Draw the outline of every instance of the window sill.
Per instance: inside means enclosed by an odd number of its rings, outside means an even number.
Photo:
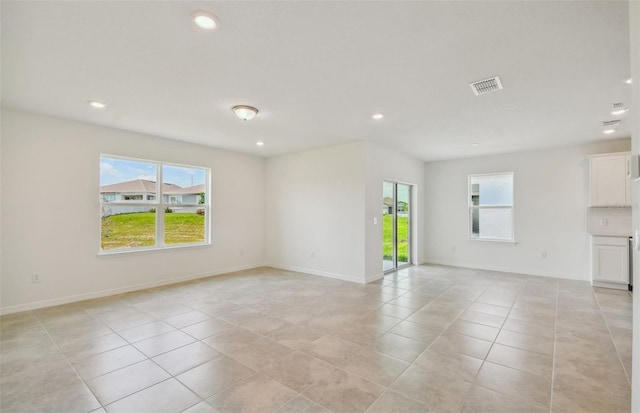
[[[519,243],[515,240],[505,240],[499,239],[479,238],[467,238],[468,241],[489,242],[494,243],[511,244],[515,245]]]
[[[104,250],[100,250],[97,254],[99,257],[104,256],[115,256],[125,254],[132,254],[150,252],[166,251],[171,250],[176,250],[188,248],[197,248],[210,246],[213,244],[209,243],[176,244],[176,245],[157,247],[140,248],[130,249],[122,249]]]

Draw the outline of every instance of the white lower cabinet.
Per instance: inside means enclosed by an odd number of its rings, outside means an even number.
[[[608,237],[594,236],[592,244],[592,278],[594,282],[614,283],[627,285],[629,278],[629,250],[627,237]]]

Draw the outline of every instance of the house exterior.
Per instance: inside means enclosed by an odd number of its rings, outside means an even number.
[[[157,182],[149,180],[137,179],[133,180],[100,187],[100,200],[103,205],[103,216],[113,215],[125,213],[144,212],[151,210],[155,207],[157,192]],[[203,194],[205,193],[205,184],[184,188],[174,184],[166,183],[162,187],[163,204],[170,205],[173,212],[187,212],[192,213],[197,211],[199,205]],[[152,205],[139,205],[142,203],[148,203]],[[133,205],[122,205],[130,202]],[[114,202],[114,206],[109,204]]]

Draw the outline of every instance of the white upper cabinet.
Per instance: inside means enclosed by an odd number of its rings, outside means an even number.
[[[589,158],[590,186],[590,207],[627,207],[631,206],[631,194],[630,183],[627,177],[627,163],[630,153],[616,153],[614,154],[606,154],[593,156]]]

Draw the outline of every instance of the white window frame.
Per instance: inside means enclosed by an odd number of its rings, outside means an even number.
[[[98,255],[109,255],[145,251],[195,247],[211,245],[211,190],[210,186],[211,180],[211,169],[206,167],[145,159],[106,154],[100,154],[98,161],[103,158],[107,158],[155,164],[156,168],[156,191],[155,200],[146,200],[136,201],[129,200],[105,202],[99,192],[100,184],[98,181],[99,210]],[[165,203],[162,185],[163,181],[163,166],[199,169],[205,171],[205,204],[180,204],[180,207],[194,207],[204,209],[205,228],[204,233],[205,240],[203,242],[172,244],[164,244],[164,226],[165,208],[175,208],[177,204]],[[155,237],[156,245],[144,247],[129,247],[104,250],[101,246],[102,228],[102,211],[105,204],[116,206],[142,206],[156,209]]]
[[[474,174],[468,175],[468,189],[467,193],[468,213],[468,240],[472,241],[489,242],[516,243],[515,234],[515,175],[513,171],[509,172],[490,173],[482,174]],[[512,181],[512,191],[513,197],[511,205],[474,206],[472,203],[472,178],[481,177],[500,176],[504,176],[506,175],[511,175]],[[490,238],[479,238],[472,237],[473,223],[473,211],[478,210],[479,211],[483,209],[511,209],[511,235],[510,239]]]

